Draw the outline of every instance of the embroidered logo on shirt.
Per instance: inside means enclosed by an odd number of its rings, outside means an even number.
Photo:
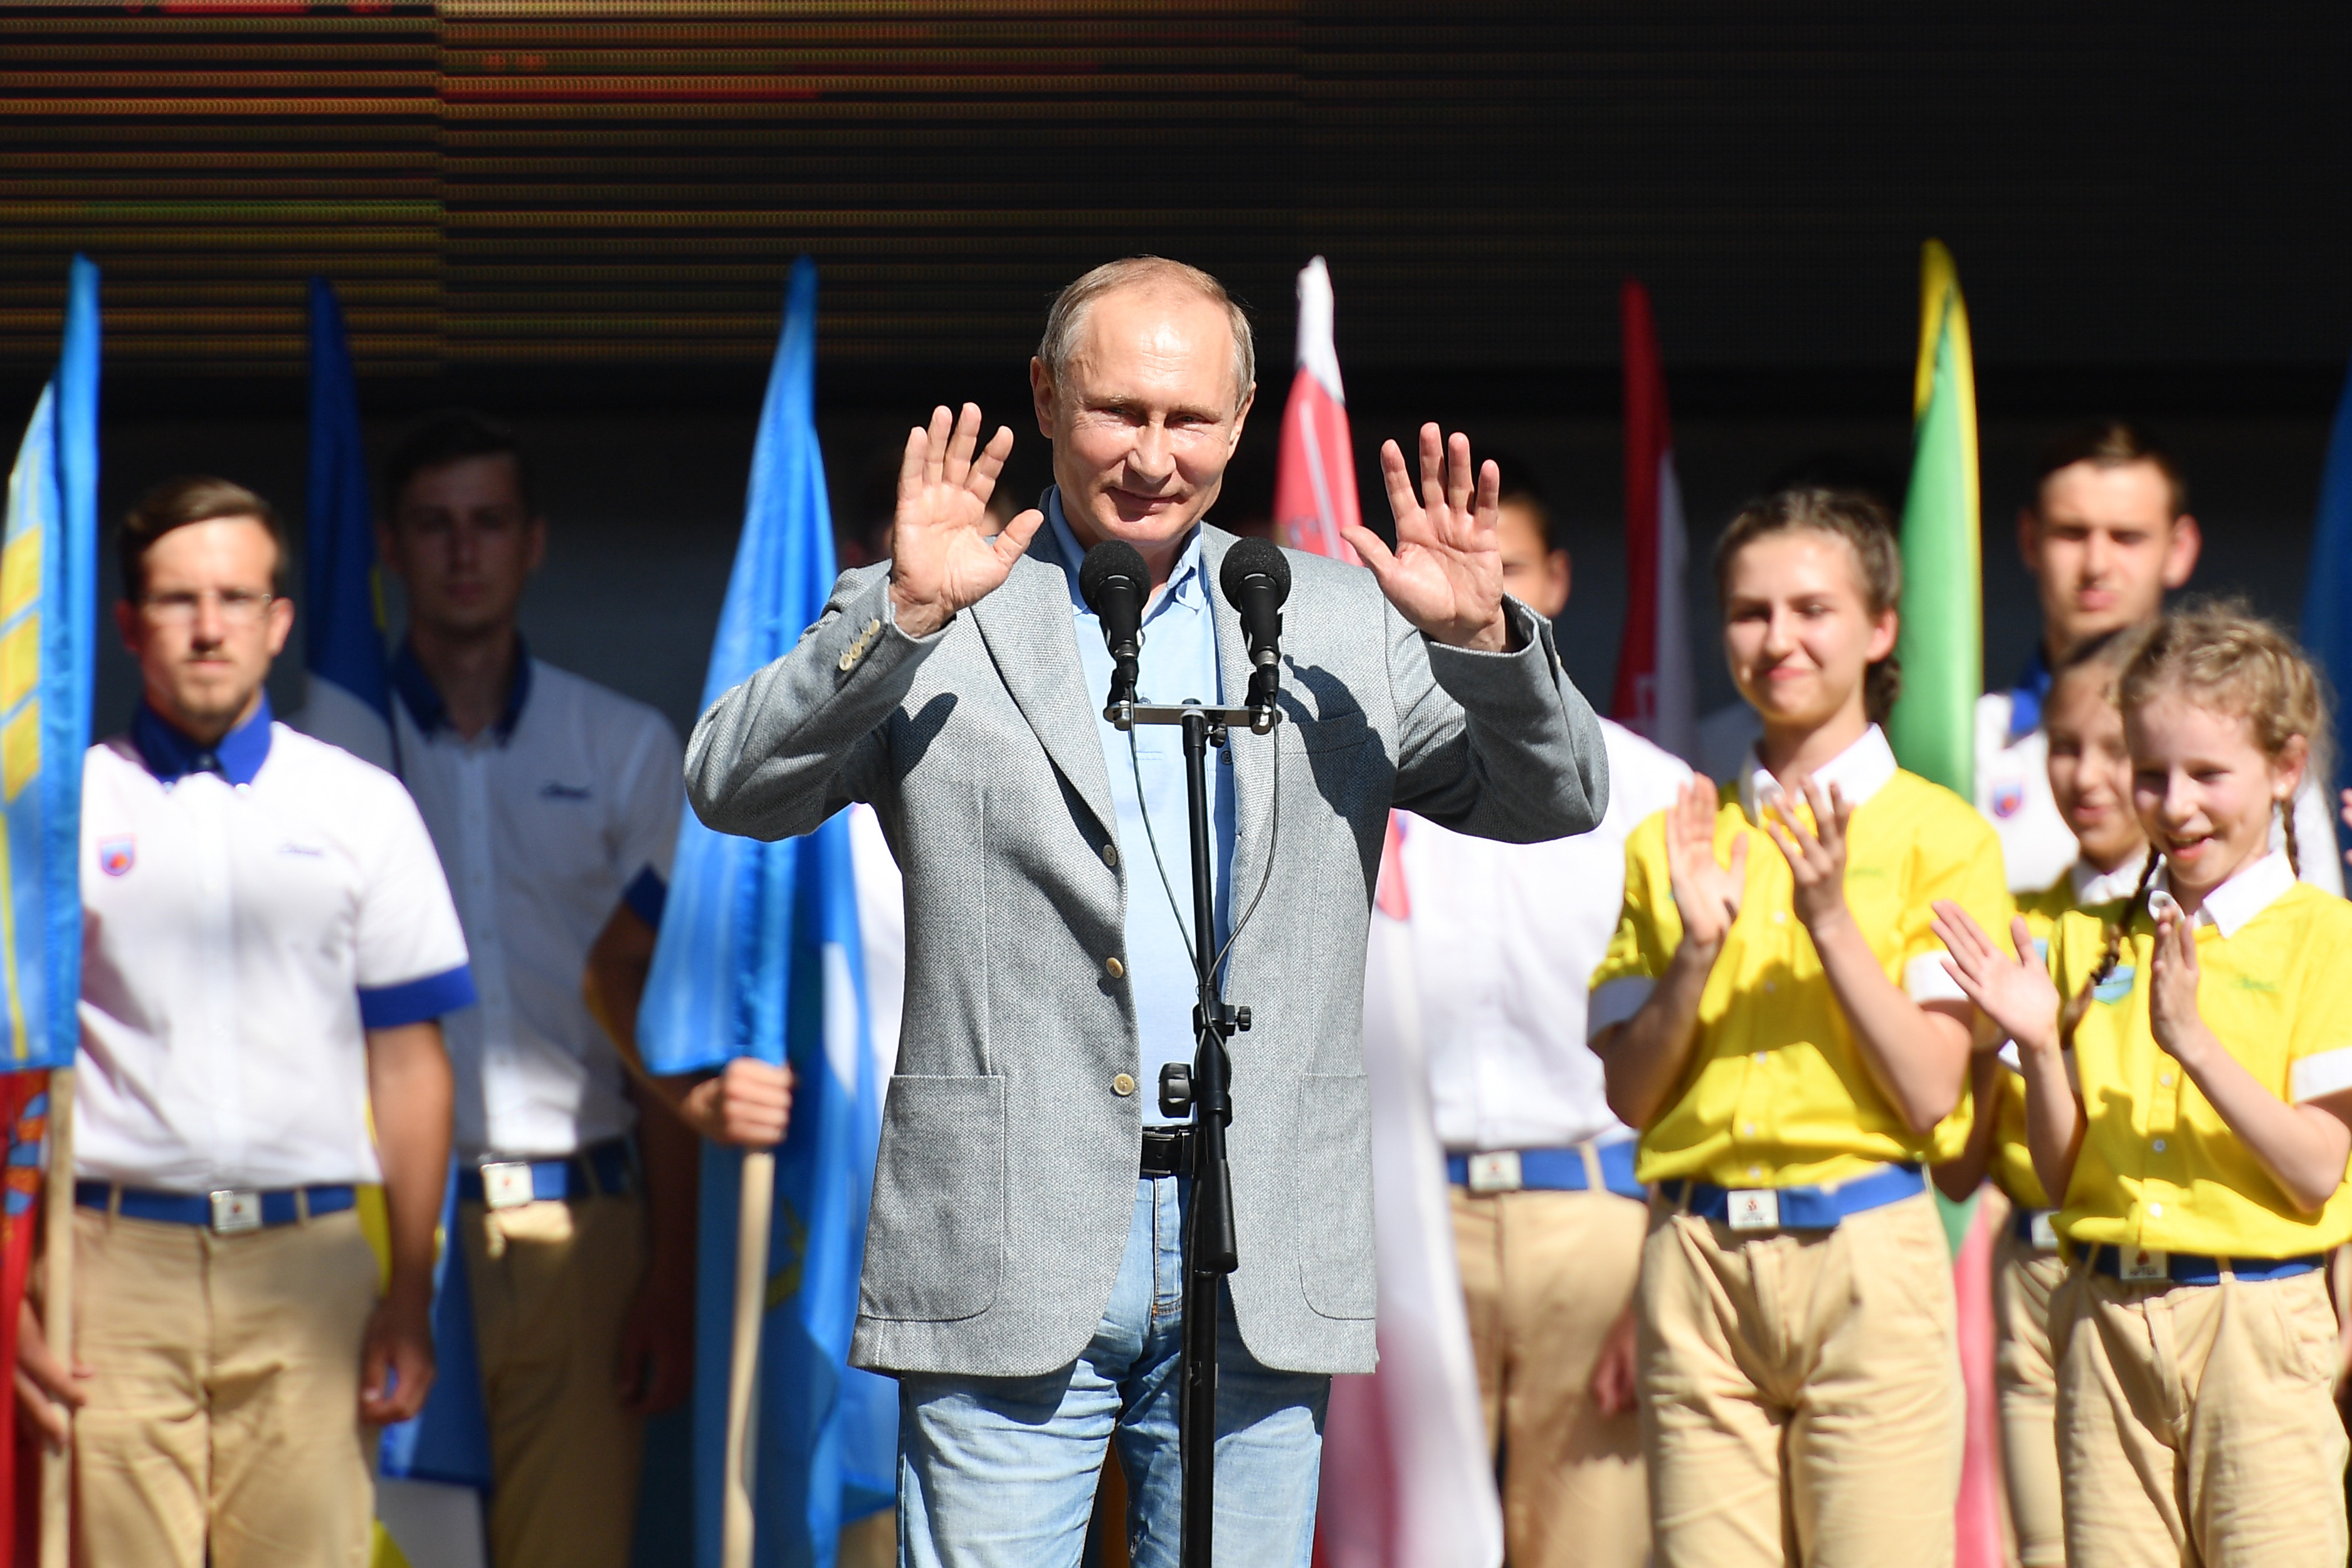
[[[2233,981],[2237,989],[2266,994],[2276,994],[2279,988],[2275,982],[2241,975]]]
[[[2107,1004],[2120,1003],[2131,994],[2135,977],[2134,966],[2118,964],[2107,978],[2095,986],[2093,994],[2096,1001]]]
[[[543,799],[565,800],[588,800],[592,795],[591,787],[584,785],[572,785],[555,781],[547,781],[540,792]]]
[[[2023,784],[2017,781],[2007,781],[1995,786],[1991,800],[1991,807],[1994,817],[2003,820],[2012,817],[2021,809],[2023,802]]]
[[[122,877],[134,867],[136,856],[135,837],[127,836],[121,838],[101,841],[98,847],[98,857],[100,869],[110,877]]]
[[[280,853],[307,858],[323,858],[325,852],[324,849],[318,846],[289,842],[280,845]]]

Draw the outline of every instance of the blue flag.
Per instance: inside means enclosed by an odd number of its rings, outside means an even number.
[[[5,990],[5,1014],[0,1020],[0,1071],[16,1071],[75,1064],[83,918],[79,891],[80,779],[89,736],[96,595],[97,407],[100,334],[98,268],[79,256],[71,263],[59,365],[38,398],[10,476],[5,532],[0,534],[0,990]]]
[[[846,1364],[880,1122],[880,1093],[871,1051],[847,821],[837,815],[807,836],[770,843],[715,833],[689,816],[684,824],[637,1033],[649,1068],[661,1074],[706,1070],[741,1055],[793,1065],[798,1080],[788,1138],[777,1151],[777,1186],[761,1343],[756,1427],[756,1560],[762,1564],[833,1564],[841,1523],[887,1505],[895,1494],[895,1385]],[[704,706],[790,649],[820,614],[835,576],[828,498],[813,411],[817,269],[803,256],[792,272],[783,326],[755,444],[746,514],[704,687]],[[702,1173],[695,1410],[695,1561],[718,1563],[740,1155],[709,1146]]]
[[[2352,747],[2346,747],[2347,698],[2352,698],[2352,375],[2348,375],[2331,433],[2313,540],[2305,607],[2300,626],[2302,643],[2322,664],[2337,700],[2335,730],[2338,739],[2336,784],[2339,789],[2352,787]],[[2329,816],[2335,815],[2335,801],[2329,800]]]
[[[331,282],[315,277],[310,281],[310,443],[305,531],[305,700],[297,727],[386,769],[396,771],[383,614],[366,459],[361,434],[356,384],[341,308]]]

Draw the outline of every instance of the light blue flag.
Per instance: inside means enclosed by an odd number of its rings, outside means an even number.
[[[2352,374],[2348,374],[2332,429],[2312,544],[2305,601],[2300,627],[2301,641],[2323,666],[2336,695],[2336,786],[2352,788],[2352,745],[2346,745],[2352,702]]]
[[[880,1119],[880,1089],[872,1058],[847,821],[838,815],[804,837],[770,843],[715,833],[689,816],[684,824],[637,1034],[648,1064],[658,1074],[706,1070],[744,1054],[794,1066],[798,1080],[788,1138],[777,1151],[777,1187],[758,1388],[756,1560],[762,1564],[833,1564],[842,1522],[887,1505],[895,1493],[895,1385],[846,1365]],[[817,269],[805,256],[795,264],[753,455],[746,514],[704,687],[704,706],[791,648],[819,615],[836,575],[826,487],[813,411]],[[703,1166],[695,1405],[693,1533],[698,1564],[719,1562],[740,1154],[709,1146]]]
[[[79,880],[81,775],[89,736],[96,596],[97,410],[100,333],[98,268],[78,256],[71,264],[58,368],[39,396],[10,476],[5,532],[0,534],[0,986],[6,1007],[0,1031],[0,1071],[72,1066],[76,1058],[82,931]],[[136,845],[125,840],[98,845],[100,866],[117,874],[135,858]]]
[[[366,457],[362,441],[355,376],[340,306],[330,281],[314,277],[310,283],[310,443],[305,531],[306,697],[297,727],[396,772],[383,612]],[[462,1249],[457,1246],[454,1167],[440,1223],[444,1243],[436,1266],[433,1324],[438,1366],[435,1386],[419,1417],[384,1428],[380,1440],[380,1473],[385,1477],[487,1489],[491,1479],[488,1437]]]

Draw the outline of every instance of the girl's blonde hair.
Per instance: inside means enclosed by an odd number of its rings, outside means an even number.
[[[1717,541],[1713,562],[1720,610],[1727,592],[1730,570],[1739,552],[1760,538],[1801,528],[1843,540],[1853,552],[1865,606],[1873,619],[1900,605],[1904,570],[1896,534],[1884,507],[1865,494],[1818,486],[1796,486],[1782,489],[1744,506]],[[1900,691],[1900,670],[1893,653],[1868,666],[1864,681],[1864,711],[1872,723],[1885,723]]]
[[[2117,693],[2126,712],[2172,694],[2216,713],[2244,716],[2256,748],[2274,763],[2298,735],[2305,741],[2305,769],[2324,771],[2332,748],[2326,684],[2308,656],[2272,623],[2253,614],[2242,600],[2230,599],[2196,604],[2162,617],[2141,639],[2122,673]],[[2152,845],[2136,892],[2119,924],[2109,928],[2100,963],[2088,981],[2061,1009],[2061,1039],[2069,1046],[2095,986],[2107,978],[2117,963],[2126,927],[2143,906],[2161,856]],[[2291,800],[2279,803],[2290,867],[2301,873],[2294,806]]]

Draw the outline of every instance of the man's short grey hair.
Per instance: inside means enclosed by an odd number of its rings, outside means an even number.
[[[1101,297],[1125,288],[1171,289],[1192,293],[1224,308],[1233,338],[1236,408],[1255,380],[1255,348],[1248,318],[1218,279],[1198,267],[1157,256],[1139,255],[1100,265],[1065,287],[1051,307],[1036,353],[1059,389],[1089,308]]]

